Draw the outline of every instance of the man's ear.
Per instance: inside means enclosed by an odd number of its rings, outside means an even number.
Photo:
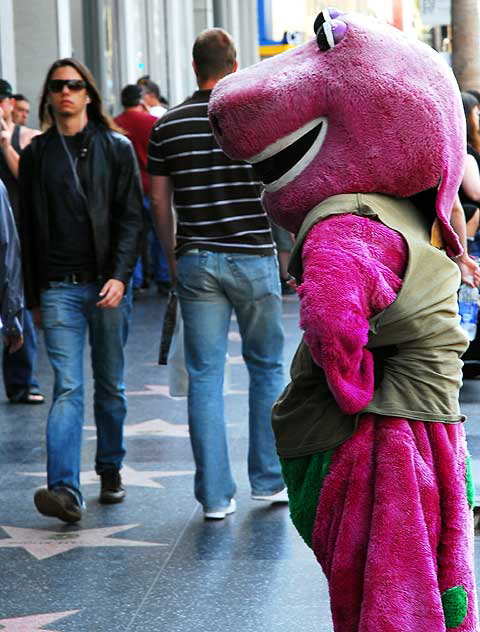
[[[232,73],[237,71],[238,67],[238,62],[239,61],[235,60],[232,68]]]

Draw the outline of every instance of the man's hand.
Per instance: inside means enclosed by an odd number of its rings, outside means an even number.
[[[125,289],[124,283],[115,279],[109,279],[102,288],[99,294],[102,300],[96,303],[97,306],[103,308],[114,308],[119,305],[123,297]]]
[[[176,260],[174,251],[175,249],[175,221],[171,203],[173,184],[169,176],[156,176],[150,175],[150,182],[151,209],[154,228],[168,263],[172,286],[176,284]]]
[[[177,264],[175,256],[173,256],[168,259],[168,263],[170,278],[172,288],[173,287],[175,287],[176,283],[176,268]]]
[[[295,278],[294,277],[290,277],[286,280],[286,284],[291,288],[296,291],[298,290],[298,286]]]
[[[4,345],[8,350],[10,354],[12,354],[19,350],[23,345],[24,340],[22,334],[18,335],[14,335],[8,334],[10,335],[4,335],[3,338]]]
[[[462,283],[472,286],[479,287],[480,283],[480,268],[477,262],[471,257],[465,253],[459,257],[455,260],[460,268],[461,273],[461,277]]]
[[[3,117],[4,116],[0,116],[0,144],[3,150],[11,144],[11,140],[13,132],[13,128],[9,129]]]
[[[42,326],[42,319],[40,306],[36,306],[31,309],[32,318],[33,322],[36,327],[41,328]]]

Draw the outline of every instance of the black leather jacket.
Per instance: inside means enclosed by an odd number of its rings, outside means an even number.
[[[93,231],[97,270],[99,280],[116,279],[126,284],[130,278],[138,255],[140,238],[143,224],[142,193],[138,164],[130,141],[122,135],[89,122],[77,165],[77,172],[88,201],[88,209]],[[40,303],[40,292],[48,287],[47,270],[49,242],[48,210],[46,200],[44,155],[48,142],[57,132],[56,128],[51,128],[44,133],[34,138],[21,155],[19,171],[20,201],[20,217],[19,228],[22,251],[26,303],[29,309]]]

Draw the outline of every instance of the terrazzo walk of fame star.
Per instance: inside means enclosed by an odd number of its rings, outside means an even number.
[[[174,424],[159,418],[149,420],[135,424],[124,425],[124,436],[127,437],[148,435],[149,436],[161,436],[187,438],[189,437],[188,424]],[[89,431],[96,431],[96,426],[84,426],[84,430]],[[87,440],[96,440],[96,436],[88,437]]]
[[[174,396],[170,395],[170,390],[169,386],[164,384],[154,385],[149,384],[144,386],[144,390],[137,390],[127,391],[126,394],[128,396],[156,396],[160,395],[168,398],[173,400],[177,400],[186,399],[186,396]],[[233,390],[229,389],[224,393],[227,395],[236,394],[246,395],[249,392],[246,390]],[[242,362],[236,361],[230,364],[239,364]]]
[[[87,529],[55,531],[39,529],[23,528],[0,525],[0,528],[8,534],[9,538],[0,538],[0,549],[7,548],[23,548],[35,558],[41,560],[55,556],[77,548],[86,547],[90,548],[107,547],[151,547],[168,546],[160,543],[130,540],[122,538],[111,538],[112,535],[140,526],[139,524],[133,524],[110,527]]]
[[[153,488],[162,489],[166,487],[163,484],[152,479],[161,478],[171,478],[181,476],[194,475],[194,470],[180,470],[176,471],[156,470],[143,471],[134,469],[125,465],[121,471],[123,483],[128,486],[137,486],[147,488]],[[95,484],[99,484],[99,477],[95,471],[91,470],[92,471],[82,472],[80,476],[80,481],[82,486]],[[38,477],[45,479],[45,472],[20,472],[19,474],[26,476]]]
[[[168,385],[164,384],[158,384],[154,385],[150,384],[146,384],[142,390],[134,390],[126,391],[126,396],[133,396],[158,395],[166,397],[170,399],[186,399],[183,397],[174,397],[170,395],[170,389]]]
[[[78,613],[81,610],[74,610],[61,612],[41,614],[11,618],[0,619],[0,630],[3,632],[43,632],[43,631],[47,632],[43,626],[51,624],[64,618]],[[52,629],[53,628],[48,628],[48,632],[59,632]]]

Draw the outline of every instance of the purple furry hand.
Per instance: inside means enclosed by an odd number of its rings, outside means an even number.
[[[298,290],[301,301],[300,323],[305,332],[305,340],[309,346],[314,360],[325,372],[331,391],[344,413],[353,414],[362,410],[372,400],[374,389],[374,369],[372,353],[365,347],[368,341],[369,319],[392,303],[400,289],[407,260],[407,247],[401,236],[384,225],[373,220],[349,214],[332,217],[315,225],[307,237],[303,249],[303,281]]]

